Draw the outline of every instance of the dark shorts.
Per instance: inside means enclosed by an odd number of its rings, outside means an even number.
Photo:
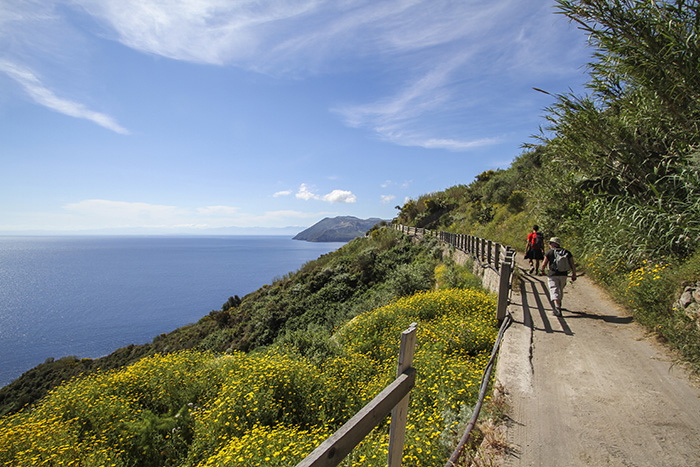
[[[542,250],[540,249],[531,248],[525,255],[525,259],[541,260],[544,259],[544,255]]]

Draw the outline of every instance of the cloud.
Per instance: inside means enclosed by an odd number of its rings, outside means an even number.
[[[307,200],[307,201],[311,199],[319,199],[318,195],[315,194],[310,191],[307,185],[302,183],[298,191],[295,196],[299,199]]]
[[[387,0],[380,2],[369,2],[362,0],[345,0],[341,3],[321,0],[272,0],[254,1],[202,0],[185,2],[173,0],[73,0],[73,4],[80,7],[105,27],[105,34],[133,49],[178,60],[220,65],[233,64],[268,72],[280,69],[301,71],[311,63],[327,62],[371,54],[392,55],[424,49],[456,41],[467,36],[480,37],[486,26],[498,21],[492,16],[513,0],[468,5],[436,0]]]
[[[241,208],[229,206],[210,206],[197,209],[197,212],[203,215],[224,216],[232,216],[238,214]]]
[[[174,206],[148,204],[150,203],[113,201],[100,199],[90,199],[64,205],[64,209],[92,222],[99,223],[107,227],[160,226],[176,223],[186,212]]]
[[[237,67],[282,77],[306,77],[317,74],[355,72],[377,80],[370,89],[343,99],[329,110],[351,127],[367,131],[392,144],[462,151],[500,142],[491,129],[474,129],[474,110],[485,95],[511,90],[513,80],[577,73],[583,57],[582,46],[559,38],[568,37],[566,20],[553,21],[552,0],[541,2],[535,7],[519,0],[489,0],[457,2],[446,0],[347,0],[332,2],[321,0],[191,0],[72,0],[59,3],[26,0],[2,7],[5,19],[0,18],[0,60],[6,60],[0,69],[17,82],[35,102],[66,115],[86,119],[123,135],[129,132],[107,114],[95,111],[80,103],[60,96],[66,94],[39,77],[35,63],[50,61],[65,71],[75,67],[63,63],[75,42],[92,40],[91,32],[142,53],[195,63]],[[509,115],[514,102],[496,106],[500,115]],[[8,45],[18,48],[11,55],[1,51]],[[79,10],[79,20],[67,16]],[[90,26],[77,29],[78,23]]]
[[[121,134],[129,134],[128,130],[121,126],[111,116],[91,110],[82,104],[71,100],[58,97],[54,92],[44,85],[40,80],[32,71],[27,68],[17,65],[5,60],[0,60],[0,72],[4,73],[18,83],[29,96],[37,103],[50,109],[69,116],[88,120],[114,132]]]
[[[392,202],[396,197],[397,196],[391,195],[381,195],[381,200],[382,204],[387,204]]]
[[[409,180],[401,182],[396,182],[391,180],[387,180],[379,186],[384,189],[385,189],[393,187],[398,187],[401,189],[406,189],[410,187],[410,186],[413,182],[413,180]]]
[[[292,191],[290,190],[285,190],[283,191],[279,191],[273,194],[273,197],[277,198],[278,197],[284,196],[288,196],[292,194]]]
[[[407,84],[395,94],[370,104],[339,107],[332,110],[339,115],[349,127],[372,129],[381,139],[403,146],[415,146],[430,149],[445,149],[455,151],[463,151],[483,146],[496,144],[500,141],[496,137],[469,139],[436,137],[435,134],[448,132],[464,133],[463,127],[456,130],[448,128],[439,129],[426,122],[432,115],[435,121],[441,120],[440,116],[449,112],[463,112],[465,108],[471,108],[470,99],[454,99],[457,89],[454,85],[455,75],[461,73],[464,65],[471,57],[467,54],[456,54],[451,60],[428,71],[421,77]]]
[[[311,200],[319,200],[331,203],[354,203],[357,201],[357,197],[350,191],[336,189],[325,195],[320,195],[313,193],[305,183],[301,183],[299,190],[295,196],[298,198],[306,201]]]
[[[332,212],[322,211],[307,212],[294,210],[267,211],[261,214],[246,213],[237,207],[220,205],[192,208],[137,202],[116,201],[101,199],[89,199],[63,205],[64,215],[55,218],[54,222],[63,225],[62,230],[129,228],[142,228],[179,229],[184,227],[198,229],[232,227],[277,227],[291,225],[305,225],[309,219],[316,219],[336,214]],[[47,225],[45,220],[38,220],[43,226]]]
[[[269,211],[265,212],[264,219],[269,220],[273,219],[277,220],[288,219],[313,219],[317,218],[321,216],[330,215],[334,213],[324,211],[320,212],[305,212],[293,210],[280,210],[278,211]]]
[[[500,142],[500,138],[485,138],[469,141],[464,141],[449,139],[429,138],[416,143],[415,145],[430,149],[435,148],[445,149],[455,151],[459,151],[471,149],[478,147],[493,145]]]
[[[325,195],[321,197],[321,200],[332,203],[355,203],[357,200],[356,196],[350,191],[340,190],[333,190],[332,192]]]
[[[268,42],[276,36],[275,31],[287,22],[312,13],[322,1],[318,0],[284,0],[250,1],[204,0],[182,2],[175,0],[74,0],[111,31],[117,40],[128,47],[147,53],[190,62],[220,65],[249,60],[269,47]]]

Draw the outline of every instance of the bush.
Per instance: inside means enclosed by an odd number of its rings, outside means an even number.
[[[700,328],[695,320],[685,314],[683,310],[674,308],[675,302],[682,290],[682,284],[689,282],[694,283],[700,280],[700,252],[678,264],[644,262],[642,266],[630,272],[622,283],[625,287],[621,295],[625,298],[627,306],[633,311],[635,318],[650,328],[681,352],[685,359],[694,364],[696,371],[700,372]]]
[[[440,264],[435,269],[435,276],[437,284],[440,289],[459,288],[466,288],[481,289],[481,280],[471,272],[473,269],[473,261],[468,261],[467,265],[461,266],[450,260]]]
[[[388,280],[388,288],[393,291],[395,296],[400,297],[409,295],[419,291],[428,290],[432,288],[434,282],[433,275],[434,266],[432,262],[425,261],[416,263],[400,265],[394,271],[392,275]]]
[[[331,360],[342,354],[342,350],[329,331],[319,325],[311,324],[305,329],[301,329],[293,331],[288,330],[281,338],[277,340],[276,345],[280,346],[286,353],[295,353],[308,360],[318,366],[322,366],[324,362]]]

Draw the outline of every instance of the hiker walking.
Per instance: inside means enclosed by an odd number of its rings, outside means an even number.
[[[550,294],[550,298],[554,305],[554,316],[561,316],[562,306],[563,292],[567,279],[569,270],[572,272],[571,280],[575,281],[577,277],[575,265],[572,254],[567,250],[561,247],[561,243],[559,237],[552,237],[549,242],[551,249],[547,252],[542,266],[543,270],[549,265],[548,282],[548,286]]]
[[[544,257],[544,243],[543,234],[539,232],[539,228],[538,225],[533,225],[533,231],[527,236],[527,241],[525,259],[529,259],[530,268],[529,273],[539,274],[539,268],[540,262]],[[544,273],[544,266],[541,271]],[[534,259],[534,265],[532,264]]]

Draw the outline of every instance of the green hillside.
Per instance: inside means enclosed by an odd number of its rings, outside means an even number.
[[[685,307],[675,302],[684,287],[690,291],[700,278],[700,55],[700,21],[698,2],[559,1],[559,11],[588,33],[594,50],[587,95],[564,94],[551,97],[556,101],[546,111],[546,124],[508,169],[484,172],[471,183],[418,197],[399,208],[398,221],[409,225],[478,235],[522,249],[533,224],[538,224],[545,235],[561,237],[588,275],[607,287],[615,297],[633,311],[636,318],[680,350],[685,358],[700,366],[700,324],[698,307]]]

